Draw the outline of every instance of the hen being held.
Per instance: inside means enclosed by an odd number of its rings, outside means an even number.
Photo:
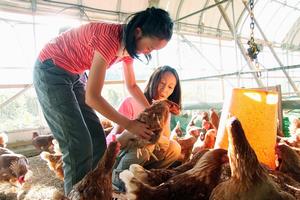
[[[143,148],[147,145],[153,145],[157,143],[161,135],[163,128],[167,122],[168,117],[170,112],[174,114],[179,114],[180,109],[178,105],[168,100],[162,100],[160,101],[156,101],[148,108],[138,115],[137,120],[148,125],[148,128],[154,133],[152,137],[149,141],[141,138],[125,130],[118,138],[117,140],[121,143],[121,147],[124,148],[129,148],[134,147]],[[139,153],[136,155],[140,155]]]

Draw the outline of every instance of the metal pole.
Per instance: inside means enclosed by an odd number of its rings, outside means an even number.
[[[0,109],[1,109],[7,105],[19,96],[28,90],[34,85],[31,84],[29,85],[28,85],[23,89],[19,92],[7,100],[0,104]]]
[[[217,2],[216,4],[209,6],[197,11],[185,16],[175,20],[174,22],[179,22],[181,20],[189,17],[204,11],[219,5],[220,4],[221,4],[228,1],[229,0],[224,0],[220,2]]]
[[[241,72],[239,71],[228,73],[213,75],[201,77],[189,79],[180,80],[183,81],[194,81],[207,79],[212,78],[219,78],[229,76],[235,76],[239,74],[254,74],[258,71],[255,70],[253,71],[245,71]],[[300,65],[293,65],[291,66],[284,66],[272,68],[266,68],[263,70],[261,71],[276,71],[286,69],[295,69],[300,68]]]

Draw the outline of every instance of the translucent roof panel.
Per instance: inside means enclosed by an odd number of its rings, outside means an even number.
[[[46,42],[57,35],[60,27],[67,25],[75,26],[92,21],[104,21],[120,23],[124,22],[127,17],[134,12],[142,10],[150,6],[157,6],[168,11],[175,23],[174,36],[168,46],[155,55],[150,67],[142,72],[137,72],[137,79],[146,79],[155,65],[170,65],[179,70],[181,80],[213,76],[236,72],[250,72],[225,79],[225,84],[254,87],[256,81],[248,81],[253,77],[251,73],[254,69],[249,66],[242,50],[247,51],[250,34],[249,1],[239,0],[131,0],[131,4],[118,0],[107,1],[103,0],[96,1],[90,0],[63,0],[55,1],[49,0],[45,1],[41,0],[33,1],[1,0],[0,5],[0,28],[2,32],[0,52],[3,56],[0,62],[0,73],[9,73],[9,68],[12,75],[1,79],[0,83],[4,84],[13,82],[15,70],[19,69],[22,74],[29,74],[32,67],[38,52]],[[254,31],[255,40],[262,48],[258,58],[262,69],[294,65],[299,65],[300,43],[300,2],[296,0],[254,0],[254,16],[256,21]],[[272,79],[270,76],[287,78],[282,71],[263,73],[264,77],[262,81],[265,84],[280,82],[276,78]],[[295,82],[299,81],[299,74],[296,68],[287,70]],[[117,75],[111,75],[108,79],[122,79],[121,72]],[[30,83],[32,78],[27,78],[23,83]],[[282,84],[286,84],[288,80],[283,80]],[[233,78],[238,79],[234,84]],[[13,58],[18,58],[12,63]],[[21,79],[16,77],[19,83]],[[277,59],[273,54],[277,54]]]
[[[300,16],[300,6],[299,1],[294,0],[288,1],[272,0],[267,1],[256,1],[253,12],[257,23],[255,23],[254,33],[257,38],[262,40],[264,39],[260,31],[261,30],[267,39],[268,41],[279,44],[283,43],[285,38],[291,30],[295,28],[295,24]],[[244,37],[249,37],[250,33],[250,20],[248,11],[245,11],[241,25],[238,28],[238,32]]]
[[[200,34],[208,36],[220,36],[225,39],[233,38],[230,28],[228,28],[228,24],[237,29],[237,33],[244,38],[249,38],[250,30],[250,23],[248,10],[245,6],[249,7],[249,1],[243,0],[185,0],[130,0],[130,4],[124,1],[114,0],[109,1],[101,0],[97,1],[89,0],[83,0],[79,1],[75,0],[43,1],[39,0],[34,2],[28,1],[2,0],[0,3],[0,9],[4,11],[9,11],[29,14],[34,12],[35,15],[66,15],[88,21],[97,20],[123,22],[129,14],[142,10],[150,6],[156,6],[167,10],[175,21],[177,33],[198,35]],[[299,45],[300,37],[299,24],[298,20],[300,16],[300,2],[296,0],[254,0],[254,16],[257,21],[257,26],[259,26],[269,41],[278,44],[287,44],[291,47]],[[260,33],[258,27],[255,27],[255,36],[259,39],[264,39]]]

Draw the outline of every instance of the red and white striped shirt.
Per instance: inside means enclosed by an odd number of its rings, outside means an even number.
[[[74,29],[72,29],[58,36],[58,37],[51,41],[44,47],[39,55],[38,59],[42,62],[48,59],[53,59],[54,64],[72,73],[77,74],[81,74],[86,70],[90,69],[94,53],[95,50],[99,52],[107,63],[109,64],[109,67],[116,61],[132,62],[133,60],[130,56],[126,56],[118,59],[118,52],[121,47],[122,33],[123,29],[123,25],[119,24],[114,24],[98,23],[92,22]]]

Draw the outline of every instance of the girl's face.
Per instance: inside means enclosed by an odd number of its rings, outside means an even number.
[[[166,72],[162,74],[160,81],[157,87],[157,93],[155,99],[156,100],[164,100],[166,99],[172,94],[177,83],[176,78],[173,74],[174,73],[168,72]]]
[[[137,28],[135,34],[136,40],[137,40],[136,44],[136,48],[137,54],[143,54],[147,55],[151,53],[153,50],[157,50],[161,49],[167,45],[168,41],[166,40],[159,39],[155,37],[153,37],[143,36],[140,28]]]

